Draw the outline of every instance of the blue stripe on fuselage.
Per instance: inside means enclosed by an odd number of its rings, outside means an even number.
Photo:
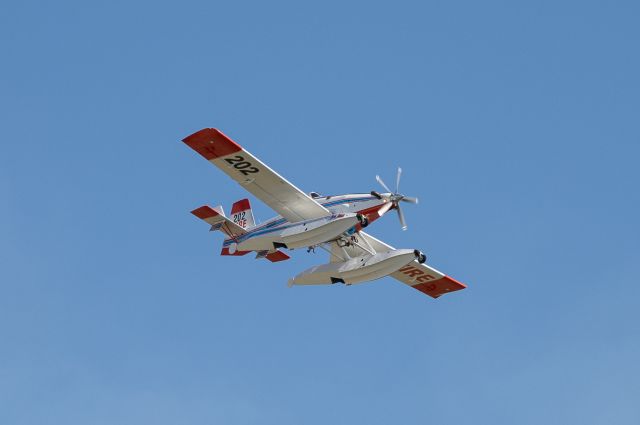
[[[268,222],[256,227],[234,239],[225,239],[222,246],[227,246],[234,242],[241,242],[252,237],[268,233],[279,230],[283,230],[292,226],[286,224],[290,222],[283,218],[279,218],[271,222]],[[320,204],[326,208],[342,204],[350,203],[361,202],[377,199],[376,197],[370,196],[365,197],[355,198],[347,198],[328,202]]]

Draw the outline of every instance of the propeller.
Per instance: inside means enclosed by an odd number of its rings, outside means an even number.
[[[381,194],[373,190],[371,194],[379,199],[387,201],[385,203],[378,211],[379,216],[383,215],[391,209],[395,207],[397,211],[402,230],[406,230],[408,228],[404,215],[400,206],[400,202],[406,202],[416,204],[418,203],[418,198],[413,197],[409,197],[399,193],[399,187],[402,171],[401,167],[398,167],[396,178],[396,188],[395,192],[388,187],[379,175],[376,175],[376,181],[390,194]]]

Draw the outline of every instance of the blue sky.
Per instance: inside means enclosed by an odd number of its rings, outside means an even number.
[[[291,2],[21,2],[4,3],[0,17],[0,117],[0,424],[164,424],[187,423],[264,424],[479,424],[636,424],[640,422],[639,312],[640,208],[638,158],[640,154],[639,7],[637,2],[550,1],[536,2]],[[241,188],[181,143],[179,139],[203,127],[218,127],[301,188],[332,194],[377,190],[376,173],[391,182],[396,166],[404,167],[402,191],[422,201],[404,209],[411,229],[402,233],[393,215],[374,223],[369,232],[395,246],[423,249],[435,267],[468,284],[468,290],[433,300],[390,279],[348,287],[286,288],[287,278],[327,257],[296,252],[294,261],[276,263],[218,256],[222,235],[212,233],[188,211],[205,203],[229,205],[246,195]],[[256,217],[265,221],[272,213],[254,199]]]

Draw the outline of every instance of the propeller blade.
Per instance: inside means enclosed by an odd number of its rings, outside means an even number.
[[[381,185],[382,186],[388,191],[386,192],[392,192],[386,185],[382,179],[381,179],[379,175],[376,175],[376,179]]]
[[[399,205],[397,208],[398,215],[402,229],[403,231],[407,230],[407,226],[404,215]]]
[[[389,211],[389,210],[393,205],[393,203],[389,201],[378,210],[378,213],[379,217],[382,217],[385,213]]]
[[[399,166],[397,170],[396,185],[396,190],[395,192],[396,194],[399,193],[399,186],[402,170]]]
[[[418,198],[412,197],[406,197],[406,196],[402,198],[401,201],[407,202],[415,204],[418,204]]]

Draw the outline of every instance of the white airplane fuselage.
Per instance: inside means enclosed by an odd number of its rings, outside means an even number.
[[[326,208],[333,217],[326,217],[331,223],[323,223],[322,229],[327,229],[325,236],[316,235],[307,237],[307,239],[296,239],[296,245],[286,247],[295,248],[313,245],[324,242],[347,230],[346,228],[341,230],[336,221],[340,220],[348,224],[347,218],[341,215],[351,216],[358,214],[366,217],[369,224],[381,217],[378,212],[388,201],[369,194],[347,194],[343,195],[314,197],[314,200]],[[305,222],[292,223],[280,216],[276,216],[256,226],[246,229],[246,233],[236,238],[226,238],[223,243],[222,255],[242,255],[252,251],[257,251],[271,248],[271,238],[280,237],[285,237],[287,233],[294,234],[304,224],[312,222],[310,219]],[[334,235],[329,229],[340,230]],[[381,193],[382,197],[392,195],[388,193]],[[355,223],[359,230],[359,224]],[[318,219],[317,222],[325,219]]]
[[[402,169],[398,167],[395,178],[395,190],[390,188],[378,174],[376,180],[386,193],[377,192],[322,196],[314,192],[306,194],[217,128],[204,128],[182,139],[186,145],[279,215],[260,224],[256,223],[249,199],[240,199],[232,204],[229,217],[221,206],[203,205],[192,210],[191,214],[209,225],[209,230],[225,234],[221,255],[240,256],[255,252],[255,258],[277,263],[292,258],[284,251],[307,247],[309,253],[321,248],[329,253],[329,263],[314,266],[288,280],[290,285],[309,285],[342,283],[348,285],[366,282],[388,276],[435,298],[447,293],[464,289],[465,285],[426,264],[426,256],[417,249],[396,249],[361,230],[394,208],[402,229],[408,228],[400,203],[418,204],[418,198],[406,196],[399,191]],[[309,160],[300,151],[301,161]]]

